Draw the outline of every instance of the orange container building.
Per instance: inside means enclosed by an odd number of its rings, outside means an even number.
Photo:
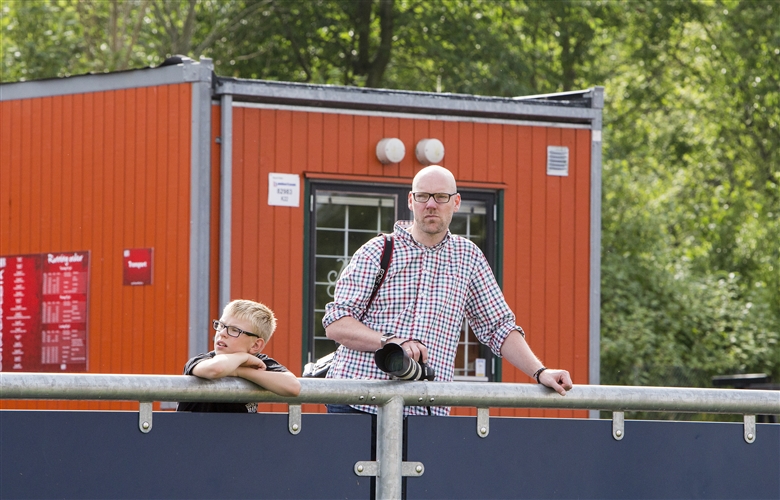
[[[414,174],[425,165],[436,162],[453,171],[464,202],[450,229],[476,242],[484,252],[534,351],[549,366],[568,368],[577,384],[599,384],[599,317],[602,88],[540,96],[503,98],[232,79],[215,76],[209,59],[140,70],[0,85],[0,282],[2,302],[0,360],[2,371],[83,371],[94,373],[180,374],[188,357],[212,348],[210,322],[232,298],[248,298],[265,303],[275,311],[279,326],[265,352],[299,375],[305,363],[330,352],[335,345],[325,337],[320,321],[339,273],[357,247],[378,232],[391,232],[394,220],[411,218],[405,200]],[[464,328],[455,372],[458,380],[532,382],[528,377],[493,355]],[[1,408],[136,409],[138,404],[108,402],[0,401]],[[494,415],[584,417],[587,411],[500,409]],[[264,411],[286,411],[286,405],[264,405]],[[304,411],[323,411],[318,405],[304,405]],[[155,408],[171,408],[171,402],[160,402]],[[455,414],[475,414],[467,409],[456,409]]]

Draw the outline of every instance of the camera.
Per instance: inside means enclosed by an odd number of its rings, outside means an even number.
[[[424,363],[419,363],[408,356],[403,347],[395,343],[387,343],[385,346],[375,352],[375,363],[380,370],[402,380],[419,380],[423,379],[431,381],[435,380],[435,372],[433,368]]]

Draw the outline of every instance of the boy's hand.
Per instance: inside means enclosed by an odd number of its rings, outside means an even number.
[[[260,359],[253,355],[248,355],[246,361],[240,365],[241,367],[254,368],[252,369],[262,370],[262,371],[266,370],[266,366],[264,362]]]

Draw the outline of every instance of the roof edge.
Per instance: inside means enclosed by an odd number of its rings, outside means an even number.
[[[5,101],[34,98],[47,97],[94,92],[107,91],[191,82],[206,82],[211,84],[213,77],[213,64],[211,59],[201,58],[199,62],[186,58],[177,64],[167,63],[161,66],[106,73],[95,73],[59,78],[26,81],[0,84],[0,101]]]
[[[330,85],[216,77],[215,83],[215,95],[231,95],[235,101],[272,103],[316,107],[400,112],[418,114],[433,114],[461,116],[475,116],[506,119],[529,119],[589,123],[600,116],[603,105],[603,86],[577,91],[516,98],[494,97],[449,93],[438,93]]]

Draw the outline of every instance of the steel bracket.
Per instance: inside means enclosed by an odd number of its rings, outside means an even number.
[[[380,476],[380,465],[378,461],[360,461],[355,463],[354,468],[355,474],[359,476],[378,477]],[[418,477],[423,475],[424,471],[424,465],[420,462],[402,462],[402,476],[407,477]]]
[[[751,444],[755,442],[756,436],[756,415],[747,415],[747,414],[743,416],[744,426],[744,438],[747,443]]]
[[[489,408],[477,408],[477,433],[480,438],[486,438],[489,433]]]
[[[302,410],[301,405],[290,404],[288,407],[288,429],[291,434],[296,435],[301,432],[301,416]]]
[[[624,412],[613,412],[612,423],[612,435],[614,439],[619,441],[623,439],[625,433],[624,424]]]
[[[149,433],[152,428],[153,406],[153,402],[149,402],[139,401],[139,430],[143,433]]]

